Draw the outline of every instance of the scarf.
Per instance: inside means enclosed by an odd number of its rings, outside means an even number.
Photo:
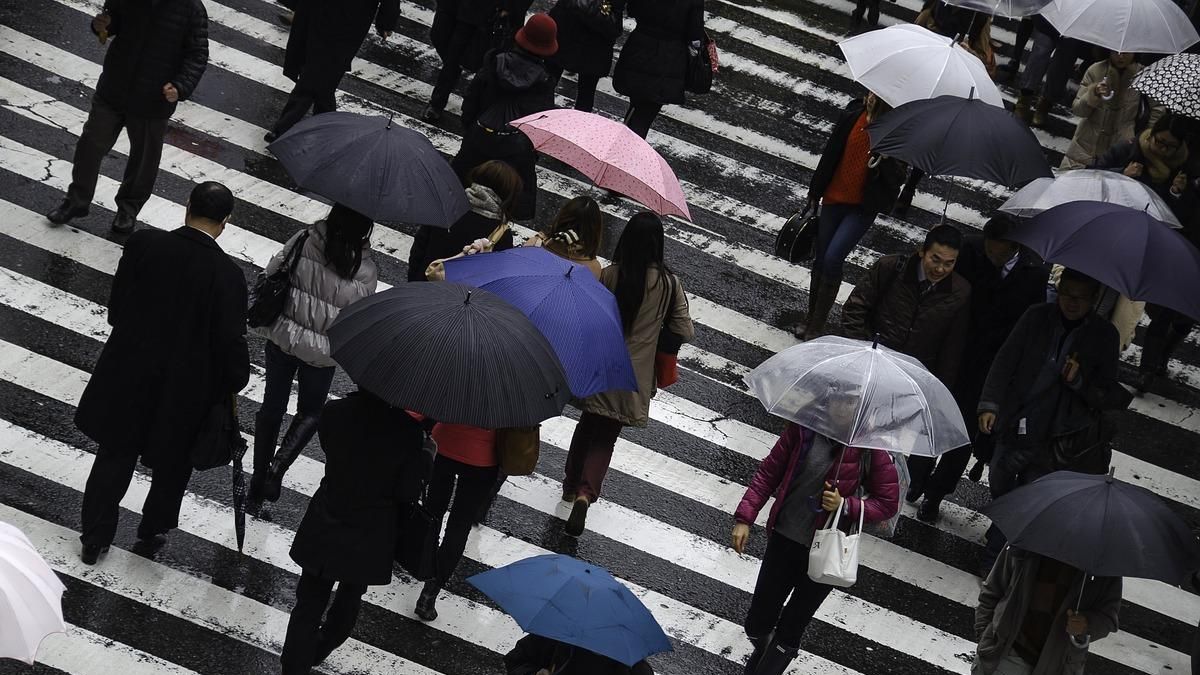
[[[1164,184],[1171,180],[1172,175],[1185,163],[1188,157],[1188,151],[1186,143],[1180,145],[1173,154],[1165,159],[1152,148],[1151,129],[1146,129],[1140,135],[1138,139],[1141,152],[1145,160],[1145,169],[1152,183],[1157,184]]]
[[[485,186],[477,184],[473,184],[465,190],[471,212],[492,220],[504,221],[501,200],[494,190]]]

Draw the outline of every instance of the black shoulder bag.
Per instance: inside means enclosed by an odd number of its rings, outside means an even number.
[[[300,259],[300,255],[308,237],[308,232],[304,231],[285,256],[278,268],[271,274],[260,273],[250,293],[250,302],[247,314],[249,326],[253,328],[268,326],[274,323],[283,312],[291,285],[291,279]]]
[[[775,255],[793,264],[803,262],[813,258],[816,239],[819,231],[819,207],[809,202],[803,210],[794,214],[784,223],[775,241]]]

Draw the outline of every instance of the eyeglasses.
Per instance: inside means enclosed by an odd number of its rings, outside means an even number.
[[[1173,143],[1168,142],[1162,139],[1160,135],[1155,135],[1151,137],[1151,141],[1158,147],[1169,152],[1173,152],[1179,148],[1182,144],[1182,141],[1178,141]]]

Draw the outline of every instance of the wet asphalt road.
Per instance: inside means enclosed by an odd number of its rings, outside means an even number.
[[[520,633],[463,579],[472,574],[539,551],[562,551],[602,565],[638,588],[674,640],[675,651],[651,659],[658,673],[739,673],[748,648],[737,629],[748,605],[757,562],[726,550],[731,508],[781,424],[742,390],[741,374],[792,341],[787,330],[804,306],[807,272],[770,256],[775,231],[800,203],[832,119],[859,89],[844,76],[835,42],[846,28],[846,0],[810,2],[709,2],[708,27],[723,54],[716,92],[665,111],[650,138],[684,180],[695,223],[671,222],[666,256],[692,297],[698,340],[682,354],[683,380],[660,396],[649,428],[626,430],[601,501],[579,541],[564,536],[557,495],[571,422],[564,419],[544,445],[537,477],[511,482],[478,532],[439,606],[444,618],[430,626],[412,619],[416,587],[404,577],[367,599],[354,639],[326,672],[500,673],[500,655]],[[75,541],[82,485],[95,447],[70,424],[76,401],[106,337],[103,310],[121,238],[110,233],[112,183],[103,183],[91,215],[71,229],[49,230],[38,216],[60,200],[103,51],[86,27],[90,5],[83,0],[0,0],[0,425],[0,519],[19,524],[55,565],[68,588],[63,611],[74,632],[47,641],[36,669],[3,663],[0,673],[192,672],[230,674],[276,672],[277,654],[298,574],[285,552],[320,473],[321,449],[313,442],[278,503],[253,521],[246,556],[230,550],[227,473],[218,470],[194,476],[181,529],[154,555],[134,549],[137,500],[127,500],[114,552],[92,571],[78,566]],[[237,187],[236,233],[221,239],[249,279],[290,233],[324,212],[308,195],[298,195],[259,139],[287,97],[278,70],[286,33],[276,22],[277,6],[264,0],[224,0],[208,5],[213,60],[193,99],[172,121],[163,169],[142,221],[157,227],[175,227],[193,182],[210,175]],[[986,487],[964,481],[937,527],[905,517],[896,538],[866,556],[858,584],[831,599],[807,635],[796,673],[967,673],[973,645],[974,574]],[[1121,417],[1117,473],[1160,491],[1183,516],[1197,523],[1200,469],[1193,407],[1199,404],[1196,346],[1191,341],[1180,350],[1169,381]],[[452,155],[461,129],[454,113],[433,128],[417,122],[438,65],[426,38],[433,0],[403,3],[401,26],[388,44],[370,37],[338,98],[342,109],[390,111]],[[1127,593],[1120,635],[1098,643],[1089,664],[1091,674],[1182,672],[1200,609],[1195,592],[1158,585]],[[881,217],[847,264],[846,283],[854,284],[874,256],[908,249],[939,219],[946,182],[927,179],[907,221]],[[536,224],[548,222],[564,199],[586,190],[569,168],[545,161]],[[979,227],[1002,195],[995,188],[955,190],[948,216],[967,232]],[[403,282],[409,228],[384,231],[377,258],[383,281]],[[606,254],[636,206],[606,197]],[[1057,115],[1041,138],[1056,166],[1074,122]],[[253,383],[241,399],[242,428],[249,434],[262,392]],[[620,117],[625,105],[604,82],[596,105],[603,114]],[[885,21],[913,19],[916,5],[885,3]],[[101,174],[119,181],[125,157],[114,152]],[[761,557],[765,538],[757,527],[748,554]],[[251,338],[252,359],[262,367],[262,340]],[[352,386],[340,372],[332,393],[345,394]],[[574,95],[569,77],[558,93]]]

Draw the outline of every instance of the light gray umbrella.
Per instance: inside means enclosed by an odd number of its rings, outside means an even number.
[[[1169,205],[1146,184],[1114,171],[1090,169],[1078,169],[1060,173],[1056,178],[1037,178],[1015,193],[998,208],[1002,212],[1025,218],[1032,217],[1058,205],[1076,201],[1095,201],[1125,206],[1144,212],[1174,228],[1182,228],[1181,224]]]

